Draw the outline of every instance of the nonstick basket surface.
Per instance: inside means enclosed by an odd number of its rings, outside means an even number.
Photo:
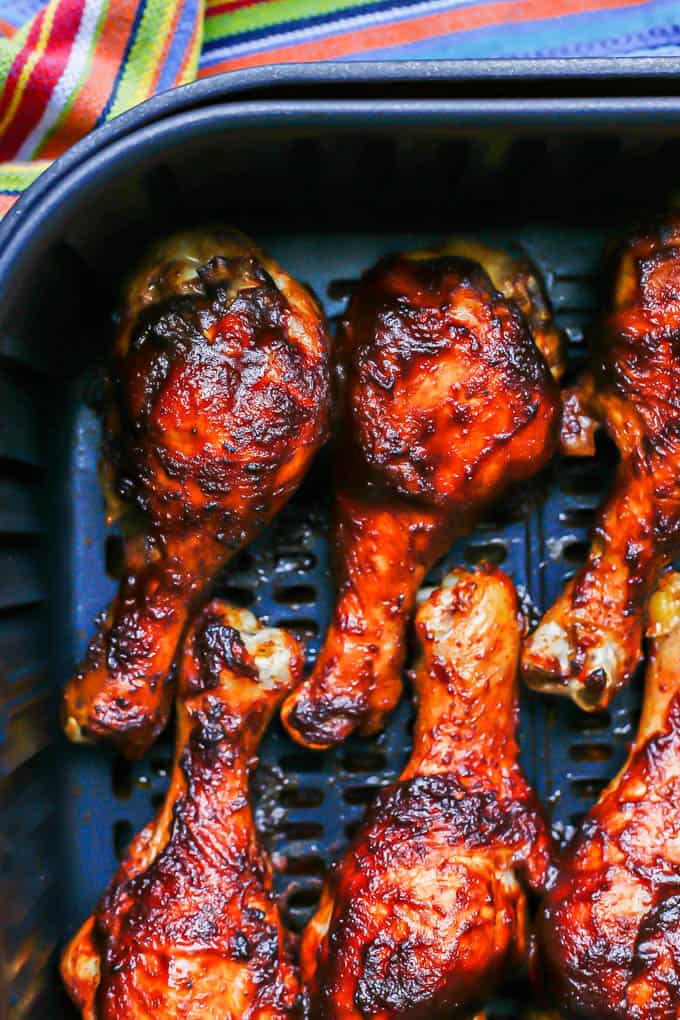
[[[131,765],[101,748],[71,748],[56,732],[56,693],[85,647],[95,617],[111,596],[120,564],[120,539],[105,530],[97,470],[102,377],[118,286],[146,243],[174,228],[212,219],[232,222],[253,236],[293,274],[312,285],[334,324],[357,277],[382,254],[461,232],[526,250],[543,274],[559,323],[568,335],[573,369],[584,356],[584,334],[594,323],[603,245],[608,235],[659,209],[671,194],[680,150],[678,118],[647,132],[629,128],[617,118],[598,135],[556,118],[537,132],[506,119],[493,125],[458,124],[448,116],[378,115],[375,101],[370,116],[310,121],[296,115],[263,127],[254,111],[248,124],[223,122],[154,139],[143,151],[126,151],[88,169],[55,200],[3,303],[0,342],[0,661],[0,753],[3,932],[0,944],[7,978],[1,1019],[72,1016],[59,992],[53,953],[92,908],[130,840],[162,799],[171,763],[172,735],[169,729],[146,759]],[[409,691],[382,734],[318,755],[295,746],[275,723],[266,739],[254,785],[259,830],[272,854],[284,917],[299,932],[317,903],[324,869],[342,851],[378,787],[396,778],[408,755],[412,710]],[[471,536],[457,544],[429,579],[435,583],[452,563],[497,562],[514,578],[531,620],[552,600],[586,555],[588,527],[607,486],[614,457],[605,441],[594,460],[557,460],[543,475],[500,500]],[[333,602],[327,547],[331,450],[325,450],[299,493],[264,535],[241,555],[220,580],[218,591],[267,622],[288,627],[306,641],[308,664],[314,663]],[[621,762],[638,718],[640,688],[635,682],[605,712],[585,716],[568,702],[523,692],[520,731],[523,764],[563,840]]]

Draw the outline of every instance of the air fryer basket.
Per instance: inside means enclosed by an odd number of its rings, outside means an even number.
[[[462,231],[524,248],[541,268],[576,367],[597,306],[601,252],[605,237],[659,210],[675,189],[680,152],[680,102],[674,99],[622,99],[476,100],[474,80],[468,97],[381,98],[379,76],[369,100],[332,94],[319,100],[290,97],[228,99],[230,84],[220,80],[190,103],[167,104],[80,150],[42,186],[39,202],[30,194],[0,232],[0,762],[3,931],[0,935],[0,1019],[72,1016],[58,989],[54,951],[90,911],[134,831],[145,823],[163,795],[172,754],[172,733],[165,733],[146,760],[131,766],[102,748],[72,748],[56,732],[56,695],[92,632],[93,618],[111,596],[120,559],[118,537],[106,534],[96,474],[102,373],[120,278],[151,239],[187,224],[220,220],[233,223],[257,238],[289,271],[311,284],[335,322],[357,276],[383,253]],[[267,738],[255,784],[258,826],[272,853],[285,918],[300,931],[316,903],[324,868],[343,848],[378,786],[394,778],[407,758],[412,710],[408,694],[382,734],[318,755],[296,748],[276,725]],[[594,461],[557,461],[545,474],[494,506],[489,517],[434,570],[436,580],[450,563],[499,562],[519,584],[528,614],[540,613],[582,561],[594,508],[606,489],[614,456],[605,442]],[[264,619],[303,635],[312,664],[328,621],[332,598],[327,553],[330,453],[325,451],[292,504],[225,574],[219,591]],[[523,693],[521,723],[522,761],[563,838],[621,762],[637,721],[639,684],[620,694],[609,711],[587,717],[566,702]]]

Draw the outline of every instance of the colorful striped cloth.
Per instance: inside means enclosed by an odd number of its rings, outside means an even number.
[[[0,0],[0,215],[51,161],[86,132],[153,94],[200,76],[262,64],[329,59],[381,59],[648,55],[680,53],[680,0],[49,0]]]

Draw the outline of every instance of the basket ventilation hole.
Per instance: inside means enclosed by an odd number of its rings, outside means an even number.
[[[133,782],[132,763],[118,754],[113,760],[111,768],[112,788],[114,796],[120,800],[128,800],[133,792]]]
[[[590,778],[572,780],[570,786],[575,797],[586,799],[595,799],[607,785],[608,780],[604,779]]]
[[[316,885],[295,889],[287,896],[287,905],[289,909],[294,910],[315,908],[318,903],[320,895],[320,884],[314,884]]]
[[[125,855],[128,849],[133,836],[133,827],[129,820],[125,819],[116,820],[113,827],[113,846],[115,855],[118,860],[122,859]]]
[[[288,891],[282,913],[287,928],[296,934],[301,933],[318,906],[321,892],[321,881],[311,887],[297,888]]]
[[[244,573],[249,571],[254,567],[255,561],[251,552],[247,550],[241,550],[231,562],[230,567],[232,572],[239,573]]]
[[[588,714],[582,713],[576,714],[576,708],[569,721],[569,727],[572,731],[586,733],[607,731],[611,725],[611,714],[607,711],[602,711]]]
[[[359,282],[357,279],[345,278],[337,278],[330,281],[327,286],[327,294],[329,298],[334,301],[342,301],[346,300],[352,296],[357,287]]]
[[[288,808],[308,808],[320,806],[324,799],[324,794],[321,789],[314,787],[300,787],[296,788],[284,788],[281,792],[279,800],[281,805]]]
[[[346,753],[342,760],[342,766],[345,771],[351,773],[370,773],[379,772],[386,768],[387,761],[386,754],[382,751],[361,751],[357,750]]]
[[[316,592],[313,586],[309,585],[293,585],[289,586],[275,588],[274,597],[277,602],[294,608],[303,605],[313,605],[316,601]]]
[[[323,858],[318,854],[310,853],[308,854],[296,854],[288,856],[286,860],[285,873],[290,876],[323,876],[325,869],[325,863]]]
[[[297,773],[316,773],[323,770],[323,761],[321,757],[317,755],[307,754],[300,752],[293,752],[283,756],[280,760],[280,765],[284,774]]]
[[[361,826],[361,820],[357,820],[349,823],[345,826],[345,833],[348,840],[352,840],[359,830]]]
[[[317,623],[313,619],[303,618],[298,619],[283,619],[276,622],[278,626],[288,631],[299,640],[304,642],[316,639],[319,635],[319,628]]]
[[[498,531],[525,520],[531,510],[531,506],[515,496],[510,495],[505,502],[493,507],[479,524],[479,528],[484,531]]]
[[[561,465],[559,484],[560,489],[567,495],[586,496],[594,496],[602,493],[604,480],[602,466],[589,460],[587,462],[577,461]]]
[[[569,528],[590,528],[594,520],[595,510],[590,507],[575,507],[568,510],[561,512],[559,516],[560,522]]]
[[[246,609],[253,605],[255,598],[253,591],[245,586],[228,585],[223,588],[223,599],[239,608]]]
[[[368,805],[372,803],[376,795],[383,786],[375,784],[367,784],[360,787],[348,787],[343,792],[343,798],[346,803],[350,805]]]
[[[573,760],[578,763],[599,762],[606,762],[612,757],[612,749],[606,744],[589,743],[570,746],[569,752]]]
[[[107,536],[105,544],[105,569],[108,576],[114,580],[118,580],[122,577],[125,565],[124,545],[123,536],[114,533]]]
[[[572,564],[581,565],[587,558],[590,547],[588,542],[583,542],[579,541],[570,543],[564,547],[562,554],[565,561]]]
[[[288,840],[306,840],[319,839],[323,836],[324,828],[322,822],[306,821],[285,822],[281,828],[281,832]]]
[[[170,758],[162,757],[156,757],[151,760],[150,767],[153,773],[160,778],[166,778],[171,770],[172,766],[172,761]]]

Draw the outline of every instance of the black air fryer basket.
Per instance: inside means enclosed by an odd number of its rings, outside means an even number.
[[[96,475],[102,371],[111,337],[111,318],[121,278],[152,239],[181,227],[214,220],[233,223],[254,237],[293,274],[312,285],[333,323],[358,275],[386,252],[463,232],[525,249],[541,269],[576,367],[597,306],[602,245],[607,237],[662,209],[680,184],[680,105],[674,60],[622,62],[466,63],[292,66],[219,77],[160,96],[94,133],[63,157],[31,188],[0,226],[0,819],[1,850],[0,1020],[37,1020],[74,1016],[59,990],[55,952],[95,904],[133,833],[147,821],[163,795],[171,762],[172,734],[164,734],[147,759],[131,766],[102,748],[71,748],[57,731],[57,695],[92,633],[94,617],[113,593],[120,549],[118,536],[106,533]],[[380,736],[350,741],[323,756],[301,751],[275,725],[267,738],[255,784],[259,828],[273,856],[284,917],[299,932],[316,904],[324,868],[343,848],[379,785],[394,779],[408,756],[412,711],[408,694]],[[586,555],[588,529],[611,476],[612,451],[604,444],[594,460],[561,461],[493,509],[493,513],[435,569],[435,581],[450,563],[497,562],[514,577],[530,615],[549,604]],[[268,622],[288,627],[306,640],[308,663],[313,662],[328,621],[331,599],[327,552],[329,464],[323,453],[298,495],[263,536],[226,571],[219,591]],[[523,694],[521,722],[522,761],[563,839],[621,762],[637,721],[640,688],[632,684],[607,711],[586,717],[568,702]]]

